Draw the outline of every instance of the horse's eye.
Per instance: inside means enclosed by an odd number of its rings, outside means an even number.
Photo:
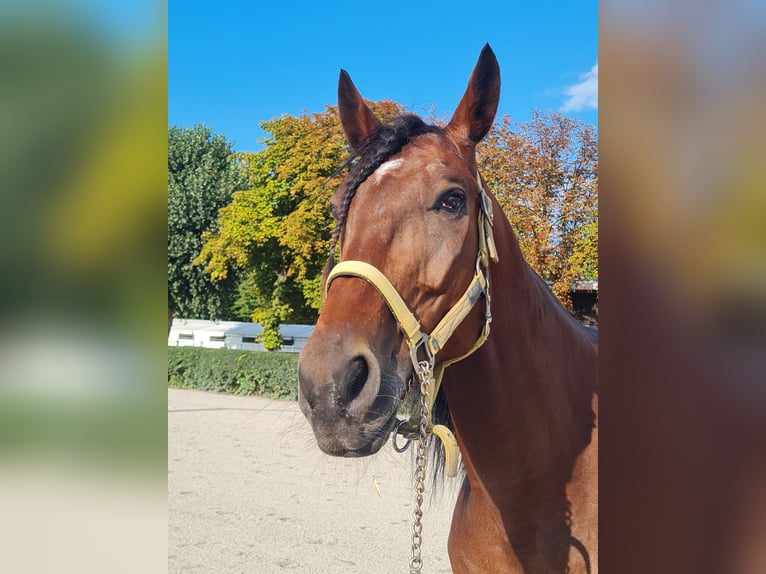
[[[458,213],[462,212],[465,206],[465,196],[463,192],[457,190],[453,190],[442,196],[440,203],[440,208],[445,211],[452,213]]]

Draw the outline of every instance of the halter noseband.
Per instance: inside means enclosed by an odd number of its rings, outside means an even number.
[[[463,294],[438,323],[430,334],[424,333],[418,320],[408,307],[396,289],[381,271],[369,263],[351,260],[339,262],[328,275],[325,287],[325,297],[333,280],[340,276],[350,276],[364,279],[378,291],[394,316],[410,350],[410,357],[417,375],[425,368],[433,372],[435,387],[430,397],[428,427],[436,432],[444,442],[447,451],[447,442],[442,435],[443,431],[450,432],[445,428],[436,430],[431,424],[430,413],[438,393],[443,373],[446,367],[467,357],[477,350],[486,340],[489,334],[491,321],[489,283],[489,261],[499,261],[492,230],[493,218],[491,203],[477,171],[477,180],[479,189],[480,209],[478,220],[478,234],[479,244],[474,276]],[[485,301],[484,326],[476,342],[464,355],[435,365],[435,357],[462,322],[483,294]],[[422,364],[417,355],[421,346],[426,354],[427,366]]]

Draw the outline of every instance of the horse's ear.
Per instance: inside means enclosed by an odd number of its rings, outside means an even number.
[[[453,116],[446,129],[460,139],[468,140],[474,144],[479,143],[488,132],[494,120],[500,96],[500,70],[496,57],[487,43],[482,50],[477,63],[470,77],[467,88]]]
[[[372,130],[382,125],[378,119],[366,104],[346,71],[341,69],[338,85],[338,105],[342,128],[352,149],[357,150],[359,145]]]

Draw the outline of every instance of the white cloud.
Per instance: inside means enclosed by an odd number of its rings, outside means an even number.
[[[586,109],[598,109],[598,63],[596,63],[590,71],[580,76],[581,81],[564,89],[567,99],[561,109],[562,112],[579,111]]]

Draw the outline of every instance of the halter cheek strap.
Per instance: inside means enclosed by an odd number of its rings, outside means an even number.
[[[429,397],[427,427],[442,439],[447,457],[447,474],[453,477],[457,470],[456,443],[450,431],[441,425],[432,426],[430,414],[441,384],[444,368],[467,357],[481,347],[489,335],[491,321],[489,283],[489,262],[499,260],[492,232],[493,215],[491,203],[477,172],[477,177],[480,193],[480,212],[478,218],[478,233],[479,243],[474,276],[463,294],[438,323],[430,334],[422,332],[420,323],[395,288],[381,271],[372,265],[362,261],[343,261],[334,266],[326,281],[325,296],[334,278],[348,276],[361,278],[373,286],[383,298],[396,320],[408,346],[415,371],[419,376],[424,368],[418,356],[419,348],[423,348],[427,358],[427,371],[433,374],[434,388]],[[474,345],[462,356],[436,364],[435,357],[469,313],[483,294],[485,302],[485,311],[482,331]]]
[[[447,341],[471,310],[481,295],[487,293],[487,278],[484,273],[477,272],[465,292],[429,335],[422,332],[420,323],[409,309],[397,291],[383,273],[371,264],[361,261],[345,261],[337,264],[328,277],[328,286],[337,276],[351,276],[363,279],[374,287],[385,301],[395,318],[411,350],[418,349],[422,344],[430,357],[433,357],[443,348]]]

